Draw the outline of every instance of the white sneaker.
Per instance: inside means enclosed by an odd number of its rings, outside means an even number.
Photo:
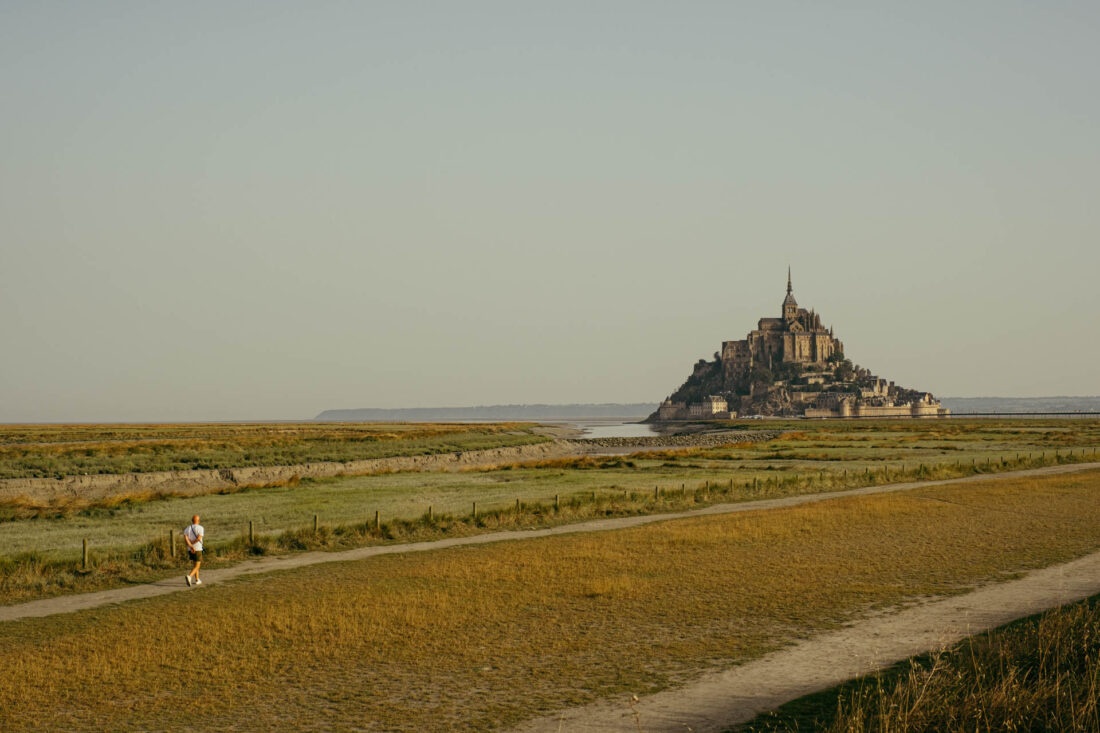
[[[196,578],[194,582],[195,585],[201,585],[202,583],[201,579]]]
[[[187,575],[186,577],[185,575],[185,582],[189,588],[192,584],[191,576]]]

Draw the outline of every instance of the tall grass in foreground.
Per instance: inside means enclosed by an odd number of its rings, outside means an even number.
[[[1082,602],[1062,607],[964,641],[946,650],[912,659],[883,672],[789,704],[776,713],[764,715],[743,729],[753,731],[800,731],[817,730],[840,733],[932,731],[1100,731],[1100,595]]]

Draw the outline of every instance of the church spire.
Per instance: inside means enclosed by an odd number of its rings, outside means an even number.
[[[784,299],[782,309],[782,316],[785,321],[793,321],[797,316],[798,307],[792,292],[791,278],[790,273],[790,267],[788,267],[788,276],[787,293]]]

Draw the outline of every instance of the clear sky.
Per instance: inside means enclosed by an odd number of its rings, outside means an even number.
[[[306,418],[329,408],[661,400],[725,340],[743,338],[761,316],[778,316],[789,263],[799,304],[822,313],[855,361],[896,382],[945,396],[1100,394],[1100,3],[479,2],[6,2],[0,15],[0,422]]]

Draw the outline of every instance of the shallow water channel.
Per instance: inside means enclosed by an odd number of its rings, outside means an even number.
[[[646,437],[658,435],[651,425],[634,422],[606,421],[576,421],[568,424],[583,431],[581,438]]]

